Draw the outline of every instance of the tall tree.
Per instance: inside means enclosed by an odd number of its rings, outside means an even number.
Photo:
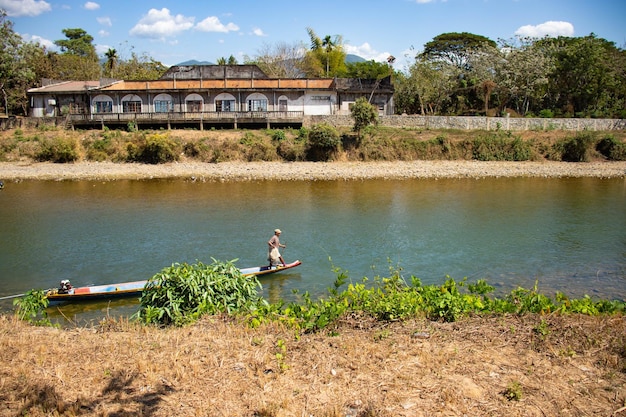
[[[97,59],[95,47],[93,44],[93,37],[84,30],[79,28],[66,28],[61,31],[68,38],[54,41],[55,45],[59,47],[63,53],[65,53],[93,59]]]
[[[117,65],[119,57],[118,58],[117,50],[112,48],[109,48],[105,53],[106,61],[104,65],[105,67],[105,74],[106,76],[110,76]]]
[[[321,39],[310,26],[307,30],[310,38],[310,49],[305,56],[304,67],[307,76],[312,77],[328,77],[343,76],[345,73],[345,61],[346,55],[343,49],[343,44],[341,36],[337,35],[333,38],[332,36],[328,35]]]
[[[456,66],[461,69],[468,69],[468,62],[473,51],[482,50],[489,47],[496,48],[497,44],[493,41],[483,36],[465,32],[461,33],[451,32],[453,33],[445,33],[437,36],[424,45],[424,51],[420,54],[422,58],[434,61],[442,61],[450,64]]]
[[[129,80],[152,80],[160,78],[167,70],[167,67],[158,61],[146,54],[138,55],[132,51],[130,59],[122,60],[121,58],[116,68],[111,72],[111,77],[118,79]]]
[[[6,13],[0,9],[0,92],[2,95],[2,110],[5,115],[14,114],[26,114],[26,90],[31,87],[36,77],[35,72],[29,67],[27,58],[30,54],[34,54],[37,46],[25,43],[19,35],[13,29],[13,22],[7,19]]]
[[[102,72],[93,42],[93,37],[84,30],[79,28],[72,29],[63,29],[62,31],[66,38],[54,42],[61,50],[61,54],[51,54],[56,70],[55,78],[62,80],[91,80],[98,79]]]
[[[299,43],[290,44],[285,42],[279,42],[273,45],[265,43],[257,53],[257,55],[252,58],[246,56],[244,62],[257,65],[261,70],[271,78],[301,78],[304,73],[303,69],[304,55],[305,48]]]

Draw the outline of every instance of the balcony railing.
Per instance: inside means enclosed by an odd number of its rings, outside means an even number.
[[[140,123],[143,122],[209,122],[224,122],[228,123],[237,122],[302,122],[304,115],[304,111],[258,111],[242,112],[173,112],[109,113],[77,114],[69,114],[69,121],[74,123],[89,122],[128,122],[132,121]]]

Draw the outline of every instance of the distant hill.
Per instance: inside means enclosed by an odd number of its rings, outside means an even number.
[[[347,54],[346,57],[345,62],[347,63],[351,63],[366,62],[367,60],[359,56],[352,54]]]
[[[183,66],[206,65],[215,65],[214,63],[206,61],[189,60],[177,64],[174,66]]]

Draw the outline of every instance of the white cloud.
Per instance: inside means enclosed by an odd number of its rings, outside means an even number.
[[[359,46],[347,45],[349,44],[343,45],[344,49],[347,54],[353,54],[361,57],[367,60],[373,60],[377,62],[387,62],[387,59],[391,54],[387,52],[379,52],[375,50],[371,47],[369,43],[366,42]]]
[[[196,30],[207,32],[216,32],[227,33],[231,31],[238,31],[239,27],[233,23],[229,23],[225,25],[220,22],[219,18],[214,16],[210,16],[199,22],[195,27]]]
[[[541,38],[547,36],[557,37],[560,36],[572,36],[574,33],[574,27],[570,22],[556,21],[549,21],[535,26],[531,25],[526,25],[519,28],[514,34],[523,37]]]
[[[44,47],[48,50],[54,50],[57,48],[53,41],[43,38],[42,37],[37,35],[21,34],[22,40],[23,38],[26,42],[30,42],[37,43]]]
[[[84,8],[88,10],[96,10],[100,8],[100,6],[99,4],[94,2],[89,1],[84,4]]]
[[[108,17],[104,17],[97,17],[96,19],[98,23],[104,26],[108,26],[110,27],[112,26],[112,22],[110,18]]]
[[[51,10],[50,4],[42,0],[0,0],[0,8],[5,10],[8,16],[36,16]]]
[[[130,34],[142,37],[158,39],[176,35],[193,27],[194,21],[194,17],[186,17],[180,14],[173,16],[166,7],[160,10],[150,9],[147,15],[142,18],[130,31]]]
[[[262,29],[258,28],[254,28],[253,30],[253,34],[256,36],[263,37],[267,36],[263,31]]]
[[[100,30],[98,33],[100,37],[106,37],[110,35],[110,33],[108,31],[104,30]]]

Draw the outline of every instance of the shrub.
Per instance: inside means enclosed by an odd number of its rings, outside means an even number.
[[[555,145],[560,152],[562,160],[568,162],[587,162],[590,158],[590,150],[591,152],[595,140],[591,132],[580,132],[574,138],[569,138],[559,142]]]
[[[179,156],[178,144],[165,134],[153,134],[144,138],[143,134],[139,136],[139,140],[127,144],[128,160],[132,162],[139,162],[152,164],[156,164],[170,162],[178,160]]]
[[[504,137],[500,134],[495,134],[476,138],[472,143],[473,153],[473,158],[482,161],[525,161],[531,159],[533,154],[531,145],[519,138],[514,138]]]
[[[620,161],[626,160],[626,143],[622,143],[617,140],[612,136],[607,136],[599,141],[596,146],[595,149],[609,160]]]
[[[54,138],[52,139],[46,139],[41,142],[40,150],[35,156],[38,161],[45,161],[57,163],[65,163],[77,161],[79,157],[76,140],[69,138]]]
[[[360,137],[362,129],[363,129],[372,124],[377,124],[378,120],[378,113],[376,108],[364,97],[359,97],[356,101],[351,107],[351,115],[354,120],[354,125],[353,129]]]
[[[333,126],[323,123],[324,124],[319,124],[313,127],[309,133],[308,139],[309,145],[309,158],[313,160],[329,160],[334,152],[338,151],[341,144],[341,138],[337,130]]]
[[[174,264],[170,267],[165,268],[149,280],[141,296],[141,307],[136,316],[145,323],[183,325],[194,321],[206,314],[216,314],[221,312],[234,313],[253,310],[258,301],[257,290],[262,287],[256,277],[246,277],[242,275],[240,270],[234,265],[234,261],[222,262],[213,259],[213,264],[207,265],[200,262],[193,264]]]

